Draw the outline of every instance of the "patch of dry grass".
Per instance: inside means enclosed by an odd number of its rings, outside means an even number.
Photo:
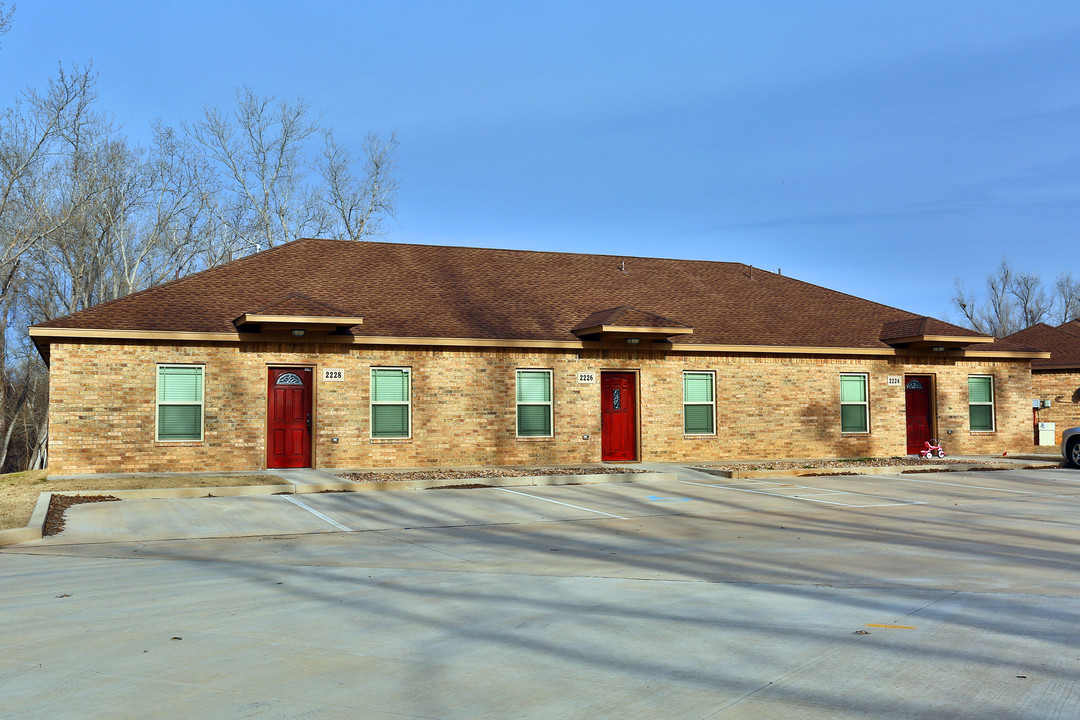
[[[250,475],[230,476],[213,474],[176,476],[150,475],[135,475],[104,478],[71,479],[49,480],[46,470],[33,471],[0,475],[0,529],[23,527],[28,523],[40,493],[45,492],[76,491],[96,491],[190,487],[220,487],[258,485],[288,485],[287,481],[273,475]]]

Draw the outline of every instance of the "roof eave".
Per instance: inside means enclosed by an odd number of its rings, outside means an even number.
[[[1051,353],[1044,351],[1020,351],[998,350],[969,350],[965,349],[963,352],[963,357],[990,358],[1019,359],[1048,359]]]
[[[120,329],[96,329],[41,327],[36,326],[27,329],[40,353],[51,341],[106,340],[233,342],[252,339],[251,335],[234,332],[162,331]],[[380,336],[327,335],[317,338],[305,338],[304,342],[317,342],[364,345],[416,345],[466,347],[511,347],[562,349],[568,350],[598,348],[599,342],[584,340],[524,339]],[[711,352],[749,354],[897,356],[911,353],[904,349],[889,347],[839,347],[815,346],[688,343],[665,344],[665,348],[675,352]],[[1040,351],[963,350],[956,356],[965,357],[1013,359],[1048,359],[1051,353]]]

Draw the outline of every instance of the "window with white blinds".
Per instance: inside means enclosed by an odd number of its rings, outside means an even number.
[[[840,395],[841,433],[864,433],[869,432],[868,417],[868,375],[861,374],[840,374]]]
[[[553,433],[552,424],[552,372],[548,370],[516,370],[517,386],[516,393],[517,437],[551,437]]]
[[[411,431],[411,373],[409,368],[371,368],[371,438],[409,438]]]
[[[204,367],[200,365],[157,365],[156,430],[156,441],[201,441],[203,437],[203,395]]]
[[[685,371],[683,375],[683,384],[684,434],[691,435],[715,435],[715,411],[714,372],[699,372]]]
[[[994,394],[993,377],[985,375],[972,375],[968,377],[969,395],[969,425],[971,431],[991,432],[995,430]]]

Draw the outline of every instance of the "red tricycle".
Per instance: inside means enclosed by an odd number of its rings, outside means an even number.
[[[934,457],[941,458],[945,458],[945,452],[936,439],[931,439],[931,440],[924,442],[924,448],[918,452],[921,459],[931,459]]]

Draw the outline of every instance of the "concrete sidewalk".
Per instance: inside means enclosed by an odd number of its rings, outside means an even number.
[[[835,468],[758,471],[723,471],[697,468],[693,465],[723,464],[736,467],[757,465],[763,461],[719,461],[682,464],[661,463],[586,464],[574,466],[617,470],[623,467],[646,471],[642,474],[613,473],[565,476],[561,475],[437,480],[409,480],[378,482],[352,482],[339,476],[345,473],[425,473],[432,468],[374,469],[279,469],[212,473],[223,476],[275,475],[287,481],[289,485],[184,488],[184,477],[205,473],[153,473],[176,477],[176,487],[168,489],[69,492],[63,494],[110,495],[132,503],[120,509],[74,507],[68,510],[68,517],[78,517],[78,536],[84,541],[106,541],[122,526],[125,538],[140,532],[150,533],[147,537],[199,537],[241,536],[279,532],[276,527],[297,527],[293,522],[275,526],[274,518],[287,509],[280,502],[258,503],[260,521],[238,521],[237,515],[223,511],[217,514],[200,505],[163,505],[165,500],[177,501],[186,498],[214,498],[345,492],[409,491],[472,483],[507,487],[571,484],[594,484],[656,481],[663,479],[699,479],[703,473],[724,477],[742,477],[746,478],[816,476],[831,472],[843,475],[891,474],[908,470],[926,472],[935,469],[962,471],[966,466],[943,466],[914,459],[910,465],[868,468],[852,463]],[[51,496],[44,492],[27,528],[0,531],[0,546],[40,540]],[[1020,468],[1032,466],[1033,462],[1054,466],[1053,456],[1025,456],[1010,457],[968,456],[948,459],[975,462],[993,462],[996,468]],[[105,478],[122,475],[66,476],[73,478]],[[790,463],[815,463],[814,459],[779,461]],[[67,542],[73,532],[48,542]],[[478,477],[488,468],[475,467]],[[294,532],[313,531],[305,526]],[[454,468],[468,472],[471,468]]]
[[[295,469],[276,469],[272,471],[214,472],[215,476],[273,475],[287,481],[288,485],[250,485],[207,487],[184,487],[184,477],[206,473],[152,473],[156,476],[175,476],[177,487],[122,490],[69,491],[41,494],[27,527],[0,531],[0,546],[37,541],[41,542],[53,495],[109,496],[128,502],[121,508],[98,507],[95,511],[79,503],[65,511],[65,518],[79,517],[77,524],[79,541],[96,542],[110,540],[118,531],[127,536],[142,531],[148,537],[225,537],[278,532],[273,523],[274,514],[267,509],[281,505],[263,503],[263,513],[256,524],[237,523],[235,516],[216,516],[203,505],[181,504],[182,500],[310,494],[333,492],[368,492],[421,490],[470,483],[470,479],[414,479],[373,482],[351,482],[334,473],[355,472],[347,470]],[[551,475],[478,478],[480,484],[507,487],[570,484],[576,485],[631,482],[635,479],[673,479],[675,475],[669,472],[616,473],[611,472],[580,475]],[[109,478],[105,475],[65,476],[72,478]],[[74,534],[69,532],[60,541],[65,542]],[[477,475],[482,475],[486,468],[476,468]],[[400,474],[415,470],[399,470]],[[132,476],[117,474],[112,477]]]

